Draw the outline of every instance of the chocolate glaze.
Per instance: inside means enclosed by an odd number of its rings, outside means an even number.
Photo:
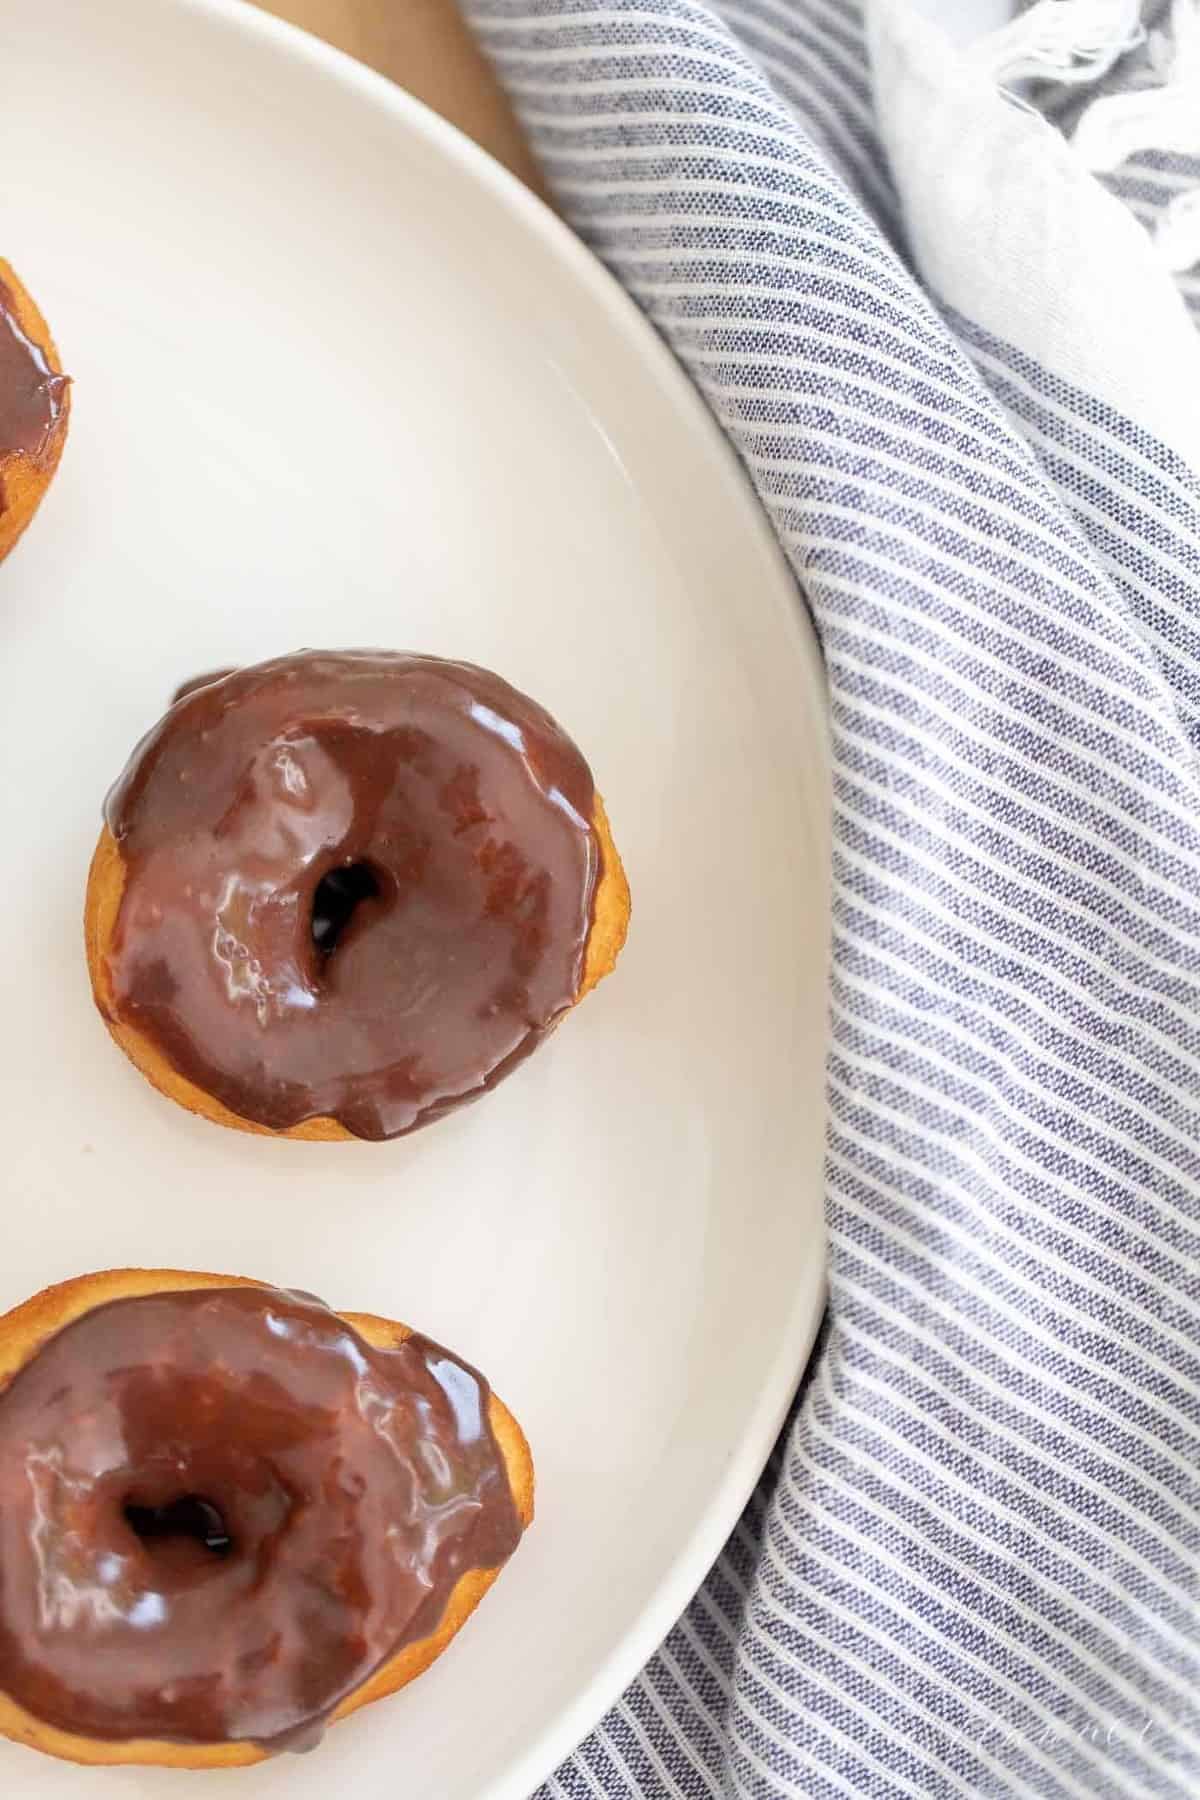
[[[53,430],[60,417],[68,378],[52,371],[45,351],[27,336],[18,322],[14,297],[7,285],[0,281],[0,455],[17,453],[40,459],[48,448]]]
[[[578,994],[600,860],[591,775],[580,753],[545,712],[496,676],[468,664],[385,652],[303,652],[225,675],[186,692],[141,744],[108,798],[105,815],[127,871],[109,959],[115,1011],[157,1045],[173,1068],[240,1116],[277,1130],[327,1115],[361,1138],[388,1138],[409,1131],[490,1087],[538,1044]]]
[[[139,1737],[204,1744],[249,1739],[268,1749],[311,1748],[337,1704],[399,1650],[434,1630],[463,1571],[495,1568],[513,1552],[521,1533],[502,1454],[487,1423],[488,1385],[473,1369],[417,1335],[393,1350],[377,1350],[322,1305],[274,1289],[226,1288],[137,1297],[101,1305],[48,1340],[0,1396],[0,1688],[41,1721],[84,1736],[116,1741]]]
[[[223,679],[235,671],[230,666],[223,666],[189,679],[176,688],[171,698],[172,706],[201,688]]]

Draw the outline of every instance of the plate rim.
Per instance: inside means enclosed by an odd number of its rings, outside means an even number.
[[[812,773],[816,786],[828,797],[831,786],[830,719],[821,652],[799,585],[741,462],[698,390],[641,308],[553,208],[467,134],[394,81],[310,32],[248,0],[169,0],[176,13],[194,15],[231,34],[264,44],[285,60],[301,63],[396,121],[476,185],[501,215],[538,240],[540,249],[583,286],[689,426],[699,434],[743,496],[743,526],[781,575],[779,598],[790,587],[798,703],[808,710],[819,766]],[[823,1235],[818,1252],[796,1275],[796,1290],[773,1362],[764,1370],[757,1395],[704,1510],[644,1600],[634,1619],[589,1679],[532,1740],[519,1746],[488,1783],[478,1800],[526,1800],[591,1733],[657,1651],[702,1584],[733,1530],[765,1467],[791,1406],[825,1311],[828,1245]],[[830,808],[817,819],[817,852],[829,869]],[[827,968],[830,924],[827,918],[822,954]],[[823,1045],[828,1046],[828,1009],[821,1019]]]

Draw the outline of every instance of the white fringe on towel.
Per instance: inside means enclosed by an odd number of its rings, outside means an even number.
[[[1029,79],[1077,84],[1101,80],[1123,56],[1145,44],[1146,65],[1131,91],[1098,96],[1081,115],[1071,142],[1085,166],[1098,175],[1112,173],[1131,158],[1146,152],[1185,154],[1200,152],[1200,0],[1172,0],[1169,26],[1146,33],[1141,21],[1141,0],[1039,0],[1016,20],[979,41],[969,53],[970,60],[1012,96],[1013,85]],[[1200,189],[1181,194],[1162,212],[1153,237],[1158,257],[1172,273],[1182,273],[1200,261]]]
[[[969,53],[970,60],[1002,87],[1026,79],[1042,79],[1068,83],[1090,82],[1103,76],[1120,57],[1144,41],[1140,0],[1040,0],[1009,24],[979,41]]]
[[[1131,156],[1147,150],[1186,152],[1200,148],[1200,8],[1195,0],[1174,0],[1169,31],[1154,32],[1149,40],[1150,66],[1161,85],[1097,98],[1081,117],[1072,141],[1087,166],[1098,172],[1111,172]]]

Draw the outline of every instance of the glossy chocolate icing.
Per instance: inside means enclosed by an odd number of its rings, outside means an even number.
[[[538,1044],[578,994],[600,861],[591,775],[580,753],[544,710],[492,674],[465,663],[383,652],[301,653],[228,674],[187,691],[142,743],[108,798],[105,815],[126,869],[126,883],[108,960],[116,1015],[151,1039],[174,1069],[240,1116],[276,1130],[327,1115],[361,1138],[381,1139],[407,1132],[490,1087]]]
[[[90,1738],[211,1743],[248,1739],[268,1749],[311,1748],[336,1705],[399,1650],[434,1630],[462,1573],[499,1566],[517,1545],[521,1531],[502,1455],[487,1420],[488,1387],[477,1373],[426,1339],[412,1336],[396,1349],[377,1350],[322,1305],[272,1288],[221,1288],[137,1297],[101,1305],[48,1340],[0,1396],[0,1688],[41,1721]]]
[[[14,297],[6,285],[0,280],[0,454],[20,453],[38,459],[46,452],[52,431],[60,416],[68,378],[52,371],[45,351],[26,336],[17,319]]]
[[[200,689],[226,677],[235,672],[232,667],[224,666],[188,679],[175,689],[171,697],[171,704],[173,705]]]

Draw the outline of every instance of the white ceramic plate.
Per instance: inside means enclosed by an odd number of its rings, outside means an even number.
[[[828,785],[818,660],[790,578],[740,473],[701,405],[645,323],[565,229],[467,142],[382,80],[259,15],[216,0],[0,0],[0,243],[45,307],[77,385],[70,441],[56,485],[27,539],[0,571],[0,827],[6,860],[1,1077],[5,1221],[0,1303],[85,1269],[139,1262],[244,1272],[408,1319],[481,1365],[527,1427],[539,1469],[538,1522],[457,1645],[419,1684],[337,1728],[314,1758],[185,1781],[190,1795],[227,1781],[243,1796],[522,1800],[634,1675],[702,1578],[757,1476],[808,1349],[822,1293],[821,1152]],[[634,923],[620,969],[534,1060],[479,1106],[394,1145],[303,1146],[242,1137],[193,1120],[155,1095],[110,1045],[90,1003],[80,939],[80,901],[105,787],[180,678],[312,644],[411,647],[490,663],[557,713],[593,761],[633,883]],[[84,1774],[10,1747],[0,1757],[4,1794],[177,1796],[181,1781],[153,1771]]]

